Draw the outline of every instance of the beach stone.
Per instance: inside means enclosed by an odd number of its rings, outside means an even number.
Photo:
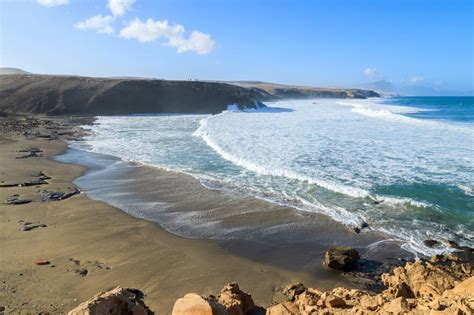
[[[301,283],[297,283],[295,284],[291,284],[286,287],[283,291],[283,294],[289,299],[293,301],[295,298],[297,296],[301,294],[306,291],[306,287]]]
[[[439,241],[431,239],[427,239],[429,240],[425,240],[424,239],[423,244],[426,246],[431,248],[436,247],[442,244]]]
[[[324,260],[324,264],[328,267],[334,269],[344,271],[349,271],[353,270],[357,267],[357,263],[360,258],[359,253],[354,249],[350,247],[340,246],[334,246],[329,249],[325,254]]]
[[[49,265],[50,263],[50,261],[46,259],[38,259],[34,261],[34,264],[39,265]]]
[[[32,202],[32,200],[28,199],[21,199],[17,196],[13,196],[9,198],[4,202],[7,204],[15,205],[26,204]]]
[[[120,287],[118,287],[106,292],[100,292],[92,298],[82,303],[67,314],[70,315],[85,315],[108,314],[116,314],[139,315],[146,315],[147,313],[145,306],[136,301],[132,301],[131,296],[135,300],[135,294],[128,290]]]
[[[227,315],[226,308],[218,303],[213,299],[205,298],[195,293],[187,293],[184,297],[177,300],[174,305],[172,311],[172,315]]]
[[[255,309],[255,305],[251,295],[240,290],[238,284],[234,282],[235,283],[230,283],[224,286],[224,288],[222,289],[217,301],[225,307],[228,315],[242,315],[249,314]]]

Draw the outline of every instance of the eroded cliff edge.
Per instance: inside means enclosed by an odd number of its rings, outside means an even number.
[[[255,107],[260,102],[289,98],[331,97],[336,98],[361,98],[378,96],[375,92],[362,90],[327,89],[309,90],[292,88],[285,92],[278,88],[273,92],[257,87],[247,87],[219,82],[189,81],[173,81],[152,79],[108,78],[98,78],[73,76],[36,75],[28,74],[0,75],[0,112],[13,113],[57,115],[123,115],[139,113],[218,113],[226,109],[228,104],[237,104],[242,107]]]

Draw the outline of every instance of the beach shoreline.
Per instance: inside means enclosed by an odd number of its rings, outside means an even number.
[[[155,223],[136,218],[119,209],[90,198],[84,193],[75,195],[65,200],[43,202],[40,190],[66,191],[75,189],[74,180],[88,173],[85,166],[56,161],[52,158],[60,156],[69,150],[65,140],[72,135],[67,132],[78,125],[56,118],[51,125],[39,125],[21,132],[4,133],[1,143],[2,181],[6,183],[17,182],[28,182],[35,173],[41,172],[49,177],[46,184],[22,187],[1,187],[0,196],[3,201],[18,193],[20,199],[29,199],[31,203],[14,205],[1,204],[2,234],[2,283],[1,298],[7,310],[13,312],[21,310],[59,312],[65,312],[99,291],[109,289],[115,285],[140,288],[146,295],[145,302],[158,313],[169,313],[175,300],[189,291],[198,291],[204,294],[215,292],[227,282],[237,281],[243,289],[251,292],[258,305],[267,306],[273,304],[276,291],[290,282],[300,282],[325,289],[337,286],[353,286],[349,280],[331,271],[323,271],[320,260],[310,256],[295,268],[288,268],[297,261],[288,244],[282,247],[272,247],[267,243],[254,242],[250,240],[201,240],[184,238],[168,232]],[[229,195],[207,189],[190,177],[186,179],[182,174],[174,174],[183,180],[177,185],[189,185],[196,189],[219,195],[217,201],[230,200]],[[21,149],[39,147],[42,156],[16,159]],[[296,210],[273,205],[257,199],[256,204],[270,206],[270,210],[277,208],[287,215],[294,215]],[[20,231],[26,221],[46,225],[29,231]],[[64,131],[64,136],[48,138],[43,135],[58,128]],[[48,259],[51,265],[41,266],[33,264],[36,259]],[[16,117],[14,124],[33,118]],[[137,170],[150,174],[150,168],[142,167]],[[162,179],[169,183],[169,174],[162,173]],[[160,197],[172,196],[162,191]],[[271,263],[280,259],[284,265]],[[82,270],[88,270],[85,276],[81,275]],[[47,121],[51,118],[38,118]]]
[[[18,131],[2,136],[0,157],[2,168],[2,179],[4,183],[27,182],[40,171],[48,176],[47,184],[22,187],[0,187],[0,199],[5,200],[16,194],[21,199],[32,200],[26,204],[0,204],[2,231],[0,268],[2,281],[1,299],[7,312],[38,312],[65,313],[100,290],[107,290],[116,285],[140,288],[146,295],[145,302],[158,314],[169,313],[175,300],[189,291],[198,291],[204,294],[215,292],[228,282],[238,281],[243,289],[251,291],[257,304],[267,306],[273,302],[273,295],[278,288],[291,282],[304,281],[311,284],[318,282],[315,276],[307,273],[291,271],[231,254],[215,241],[192,240],[177,236],[167,232],[154,223],[135,218],[116,208],[89,198],[83,193],[75,195],[65,200],[43,202],[39,189],[63,191],[74,189],[72,181],[86,171],[86,167],[53,161],[50,157],[59,155],[68,148],[63,139],[32,137],[28,139]],[[21,154],[20,150],[34,147],[42,149],[41,157],[14,159]],[[334,286],[348,283],[335,275],[331,280],[321,281],[319,285]],[[20,230],[26,222],[46,225],[27,231]],[[39,259],[48,259],[50,265],[37,265],[33,262]],[[32,128],[36,131],[48,132],[42,125]]]

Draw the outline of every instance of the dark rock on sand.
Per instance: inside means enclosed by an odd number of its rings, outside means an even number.
[[[88,270],[84,268],[78,268],[80,269],[76,269],[75,272],[77,274],[82,277],[84,277],[88,274]]]
[[[359,253],[354,249],[349,247],[339,246],[334,246],[329,249],[325,254],[324,260],[324,264],[328,267],[334,269],[344,271],[349,271],[354,270],[357,266],[358,261],[360,257]]]
[[[19,229],[22,231],[29,231],[34,229],[47,227],[47,225],[42,223],[35,223],[25,222],[21,228]]]
[[[441,245],[441,243],[439,241],[431,239],[428,239],[423,242],[425,246],[432,248]]]
[[[20,196],[13,196],[4,201],[6,204],[10,204],[14,205],[25,204],[32,202],[32,200],[28,199],[22,199],[18,197]]]
[[[68,192],[58,191],[54,191],[42,190],[40,191],[43,197],[43,201],[57,201],[64,200],[73,196],[80,193],[80,189],[76,188],[72,191]]]
[[[34,264],[37,265],[49,265],[50,263],[50,261],[46,259],[38,259],[34,261]]]

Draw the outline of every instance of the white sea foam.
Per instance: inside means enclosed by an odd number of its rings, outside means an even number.
[[[404,115],[417,112],[416,108],[380,104],[373,100],[352,101],[318,100],[278,102],[254,109],[241,109],[236,105],[229,106],[226,112],[213,116],[202,115],[109,117],[99,117],[98,123],[90,128],[95,134],[86,140],[92,151],[111,154],[126,160],[188,173],[201,180],[204,185],[217,189],[227,189],[249,194],[273,202],[285,204],[306,211],[317,211],[354,227],[366,221],[372,228],[386,232],[402,240],[407,248],[422,253],[431,252],[421,244],[431,231],[443,229],[443,237],[452,238],[456,231],[468,231],[467,226],[438,226],[429,220],[417,222],[403,219],[436,211],[444,211],[434,202],[418,197],[376,192],[380,186],[389,192],[392,185],[408,186],[419,183],[457,187],[467,196],[473,197],[470,183],[474,182],[474,149],[472,145],[474,130],[471,126],[461,128],[452,124],[424,121]]]

